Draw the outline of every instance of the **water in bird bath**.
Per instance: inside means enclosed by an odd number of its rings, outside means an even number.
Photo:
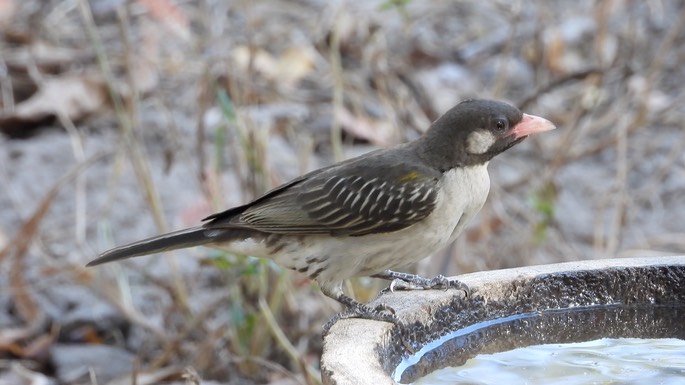
[[[425,385],[468,384],[587,384],[591,383],[614,384],[685,384],[685,305],[650,306],[597,306],[522,314],[484,322],[453,332],[426,346],[414,355],[404,359],[395,371],[395,381]]]
[[[598,383],[605,384],[683,384],[685,380],[685,341],[678,339],[643,339],[621,338],[619,339],[602,339],[578,343],[537,345],[499,353],[479,355],[468,361],[461,367],[437,370],[413,383],[416,385],[492,384],[548,384],[581,385]]]

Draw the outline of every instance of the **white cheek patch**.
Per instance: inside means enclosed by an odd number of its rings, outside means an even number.
[[[466,149],[468,153],[475,154],[483,154],[487,152],[497,139],[490,131],[484,130],[479,130],[471,133],[467,138],[466,145]]]

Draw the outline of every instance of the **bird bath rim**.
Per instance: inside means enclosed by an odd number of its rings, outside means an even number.
[[[582,261],[473,273],[457,277],[472,289],[472,296],[465,300],[462,292],[455,290],[440,291],[434,290],[390,293],[379,298],[370,304],[384,303],[394,308],[398,317],[409,326],[403,332],[388,323],[359,319],[339,320],[324,338],[324,349],[321,361],[322,377],[325,384],[396,384],[391,375],[403,358],[451,331],[460,329],[485,320],[540,311],[618,304],[634,306],[674,303],[685,304],[685,256],[669,257],[631,258]]]

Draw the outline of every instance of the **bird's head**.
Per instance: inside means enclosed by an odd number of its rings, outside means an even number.
[[[467,100],[455,106],[434,122],[419,143],[422,148],[420,152],[426,156],[425,160],[443,170],[461,166],[477,165],[486,163],[498,154],[519,143],[530,135],[551,130],[556,127],[548,120],[537,116],[522,113],[519,109],[503,102],[487,100]]]

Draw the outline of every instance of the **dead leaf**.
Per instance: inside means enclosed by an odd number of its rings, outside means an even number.
[[[167,0],[138,0],[138,3],[147,9],[152,17],[162,22],[164,26],[178,37],[185,41],[189,41],[191,36],[188,19],[179,7]]]
[[[13,354],[19,357],[27,359],[35,359],[47,356],[50,348],[58,338],[59,334],[59,326],[55,324],[51,329],[50,333],[40,335],[28,342],[16,343],[11,344],[9,347]]]
[[[62,116],[76,122],[96,112],[105,106],[107,102],[105,83],[98,74],[92,74],[69,74],[53,78],[47,78],[39,87],[38,91],[28,99],[16,105],[14,109],[0,115],[0,126],[3,131],[8,134],[20,135],[22,130],[27,130],[57,116]]]
[[[293,85],[311,72],[314,68],[317,56],[315,50],[308,46],[293,46],[288,48],[277,58],[267,51],[260,48],[252,48],[243,45],[237,47],[232,50],[231,55],[235,64],[244,72],[254,71],[273,81],[277,81],[279,84],[287,86]]]
[[[565,50],[565,44],[562,37],[560,33],[556,32],[552,36],[547,44],[546,49],[547,54],[546,57],[546,63],[551,72],[558,74],[562,74],[565,73],[565,69],[563,67],[562,60]]]
[[[293,85],[311,72],[314,68],[315,61],[317,56],[316,52],[310,46],[293,46],[286,49],[280,57],[278,61],[278,66],[277,73],[280,80],[290,85]]]
[[[13,373],[18,377],[23,380],[21,385],[49,385],[55,382],[49,378],[41,373],[33,371],[22,365],[21,362],[12,362],[11,367]]]
[[[187,385],[201,385],[202,381],[202,378],[192,366],[189,366],[185,368],[183,372],[182,377]]]
[[[173,367],[159,368],[153,372],[141,373],[136,373],[135,378],[135,383],[139,385],[144,385],[159,384],[160,382],[182,378],[184,371],[178,368]],[[130,374],[128,374],[108,382],[108,385],[127,385],[132,383],[132,379]]]
[[[134,93],[147,94],[156,91],[159,84],[159,67],[162,56],[160,53],[160,40],[158,28],[151,27],[144,25],[142,29],[142,36],[136,51],[131,54],[131,63],[128,69],[130,72],[131,80],[117,79],[115,86],[116,92],[125,99],[132,97]]]
[[[14,0],[0,0],[0,30],[5,29],[10,23],[13,19],[17,8]]]
[[[53,68],[64,67],[72,64],[80,58],[87,54],[75,49],[55,46],[40,40],[35,40],[28,44],[22,45],[4,54],[4,59],[9,67],[19,68],[25,71],[30,67],[34,65],[45,72],[52,72]]]
[[[386,120],[376,120],[369,117],[354,115],[344,107],[336,112],[335,116],[343,129],[352,136],[366,140],[373,144],[384,147],[392,144],[395,136],[395,131],[393,125]]]
[[[0,332],[0,351],[13,351],[15,342],[31,338],[38,331],[34,324],[30,324],[26,327],[12,328],[3,328]]]
[[[244,72],[249,72],[252,70],[265,75],[271,79],[277,72],[278,64],[275,58],[268,52],[259,48],[251,48],[245,45],[241,45],[236,47],[232,50],[230,55],[237,66]]]
[[[2,256],[6,251],[9,245],[7,236],[6,235],[6,234],[1,227],[0,230],[0,258],[1,260]]]

